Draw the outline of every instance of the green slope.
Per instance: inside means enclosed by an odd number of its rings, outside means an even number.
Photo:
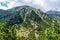
[[[43,26],[41,27],[46,27],[44,26],[48,27],[50,24],[52,20],[52,18],[51,18],[47,15],[41,11],[35,8],[27,6],[20,6],[22,7],[17,7],[4,11],[6,12],[1,13],[0,20],[0,22],[6,22],[10,25],[19,24],[17,23],[22,24],[27,22],[27,26],[29,22],[30,23],[30,25],[32,20],[34,24],[35,21],[37,24]]]
[[[11,9],[5,10],[0,10],[0,40],[7,40],[5,39],[9,40],[59,40],[60,38],[60,30],[59,23],[60,21],[59,21],[56,19],[44,13],[40,10],[32,7],[26,6],[18,6],[20,7],[15,7]],[[35,34],[36,34],[36,35],[35,36]],[[27,38],[27,36],[28,36],[28,37]],[[38,37],[37,38],[37,36],[38,36]],[[59,39],[57,39],[57,38],[58,38]]]
[[[37,9],[27,6],[20,6],[22,7],[17,7],[4,11],[6,12],[1,13],[0,20],[0,22],[7,22],[12,25],[15,24],[20,23],[24,23],[26,21],[30,21],[28,23],[32,20],[33,21],[37,23],[37,24],[48,25],[50,25],[50,21],[51,21],[49,17],[41,11],[40,11]],[[42,24],[42,23],[43,23],[44,24]]]
[[[1,12],[0,22],[7,22],[7,25],[10,26],[16,24],[23,25],[21,26],[28,27],[34,27],[35,24],[38,28],[39,27],[44,28],[49,27],[53,19],[51,18],[47,15],[38,9],[32,7],[26,6],[19,6],[21,7],[17,7],[10,9],[9,9],[4,12],[3,11],[3,15]]]

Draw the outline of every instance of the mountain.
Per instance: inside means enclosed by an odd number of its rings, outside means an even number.
[[[46,12],[46,14],[58,16],[60,16],[60,11],[58,11],[50,10]]]
[[[48,14],[60,14],[60,11],[48,10],[50,11],[45,12]]]
[[[48,25],[46,24],[50,25],[50,21],[51,21],[49,16],[45,14],[41,11],[38,9],[27,6],[19,6],[21,7],[17,7],[4,11],[3,9],[3,15],[1,12],[2,15],[0,17],[0,22],[11,22],[12,20],[12,23],[8,23],[12,25],[16,23],[16,24],[22,22],[22,24],[25,20],[30,21],[28,23],[32,20],[33,21],[38,23],[38,24],[42,23]]]
[[[60,33],[60,20],[54,16],[52,16],[49,14],[47,14],[38,9],[28,6],[18,6],[20,7],[16,7],[6,10],[0,10],[0,40],[7,40],[5,39],[10,40],[44,40],[44,39],[48,40],[52,39],[50,40],[55,40],[56,37],[56,39],[57,40],[57,38],[60,39],[60,35],[59,37]],[[56,35],[57,35],[58,36],[56,36]]]
[[[60,11],[58,11],[50,10],[46,12],[46,14],[55,19],[58,23],[59,25],[60,23]]]
[[[49,27],[52,21],[53,20],[55,20],[53,18],[48,16],[48,15],[44,13],[40,10],[29,6],[18,6],[20,7],[16,7],[11,9],[5,10],[1,10],[1,11],[0,15],[1,13],[0,18],[0,23],[7,22],[7,26],[9,26],[17,24],[18,26],[18,24],[23,26],[26,27],[32,27],[36,26],[42,28],[46,29],[44,28]]]

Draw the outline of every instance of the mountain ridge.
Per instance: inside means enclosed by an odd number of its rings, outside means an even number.
[[[51,18],[46,14],[38,9],[32,7],[29,7],[29,6],[22,6],[20,7],[20,6],[19,7],[16,7],[8,10],[6,10],[6,12],[3,12],[3,15],[0,16],[0,22],[7,22],[8,23],[8,25],[15,25],[15,24],[19,24],[23,26],[26,25],[27,28],[30,25],[30,28],[31,26],[34,26],[31,24],[33,22],[34,25],[36,23],[36,25],[38,25],[38,28],[40,26],[42,29],[43,27],[46,28],[46,27],[49,27],[51,25],[52,20],[54,20],[53,18]],[[45,27],[45,26],[47,26]]]

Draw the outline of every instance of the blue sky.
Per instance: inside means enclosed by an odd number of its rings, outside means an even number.
[[[6,10],[17,6],[28,5],[33,7],[38,8],[44,11],[52,10],[56,10],[60,11],[60,0],[0,0],[0,9],[2,9]]]
[[[8,7],[8,3],[10,2],[0,2],[0,5],[6,7]]]

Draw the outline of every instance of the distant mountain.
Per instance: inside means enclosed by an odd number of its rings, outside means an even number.
[[[47,11],[46,14],[53,16],[60,16],[60,11],[55,11],[49,10],[51,11]]]
[[[55,11],[49,10],[51,11],[47,11],[46,14],[52,17],[52,16],[55,17],[60,17],[60,11]]]
[[[51,10],[49,11],[47,11],[46,14],[50,17],[55,19],[58,23],[60,26],[60,11],[56,11],[52,10],[54,11]]]
[[[50,10],[50,11],[45,12],[48,14],[60,14],[60,11],[54,11]]]
[[[4,13],[6,11],[1,9],[0,10],[0,14]]]

